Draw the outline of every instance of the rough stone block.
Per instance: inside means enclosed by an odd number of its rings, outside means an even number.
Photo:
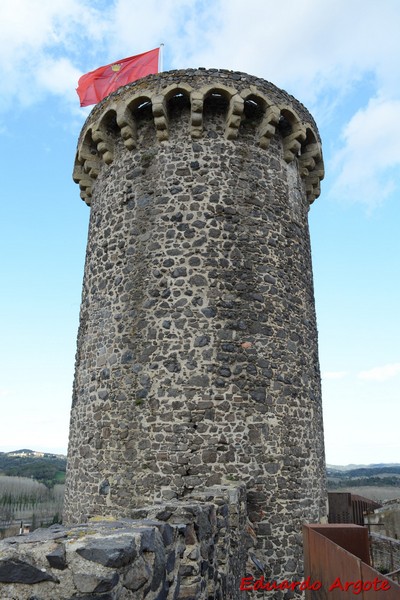
[[[137,549],[135,539],[131,536],[119,536],[121,537],[112,536],[104,538],[94,539],[88,539],[82,547],[75,549],[78,554],[87,560],[101,564],[107,567],[112,567],[117,568],[131,563],[137,557]]]
[[[5,583],[10,583],[33,584],[45,581],[50,581],[57,582],[58,579],[44,569],[40,569],[33,565],[17,558],[6,558],[0,560],[0,582]]]

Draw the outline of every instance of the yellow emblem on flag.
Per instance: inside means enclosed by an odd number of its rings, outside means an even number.
[[[119,64],[113,64],[111,68],[112,68],[112,71],[116,72],[120,71],[121,67],[121,65]]]

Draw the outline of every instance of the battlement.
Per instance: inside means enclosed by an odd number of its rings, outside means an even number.
[[[75,182],[79,183],[82,199],[90,206],[93,183],[104,164],[109,165],[113,162],[117,144],[122,142],[127,149],[133,152],[142,151],[151,145],[174,141],[174,130],[171,123],[178,112],[183,121],[180,125],[194,141],[212,132],[217,140],[219,136],[233,142],[245,142],[247,146],[252,143],[266,150],[274,137],[280,137],[284,161],[288,164],[297,159],[299,165],[299,172],[304,184],[308,201],[312,203],[320,194],[320,182],[325,175],[319,134],[313,119],[301,103],[267,81],[241,73],[218,70],[198,70],[173,71],[152,75],[122,88],[101,102],[91,113],[82,131],[79,141],[73,176]],[[222,115],[222,127],[214,121],[205,132],[205,121],[208,111]],[[140,130],[145,123],[155,134],[143,135]],[[250,129],[253,134],[244,136]]]

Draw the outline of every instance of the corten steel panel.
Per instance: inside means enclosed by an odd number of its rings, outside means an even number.
[[[400,585],[391,580],[377,572],[376,570],[369,566],[362,563],[362,578],[364,582],[369,581],[373,581],[377,576],[380,581],[384,581],[388,582],[390,586],[390,590],[380,591],[376,591],[372,590],[363,592],[363,597],[360,593],[360,597],[364,600],[400,600]]]
[[[303,528],[303,545],[304,567],[304,573],[307,574],[311,573],[310,558],[309,539],[310,535],[310,531],[309,527],[304,525]],[[309,597],[307,593],[307,591],[305,594],[306,598]]]
[[[368,531],[366,527],[364,527],[352,524],[331,524],[327,525],[309,525],[307,526],[319,533],[357,557],[361,559],[365,564],[370,565],[370,559],[368,535]]]
[[[351,499],[356,501],[360,501],[364,503],[369,509],[373,510],[382,506],[382,504],[380,504],[375,501],[360,495],[352,494],[351,495]]]
[[[316,532],[311,532],[310,537],[311,573],[308,574],[312,582],[321,581],[322,587],[318,592],[312,591],[308,597],[311,600],[343,600],[348,597],[348,593],[338,589],[328,590],[335,581],[338,576],[343,581],[351,581],[355,579],[360,579],[361,573],[361,561],[336,544]]]
[[[327,544],[324,537],[317,534],[308,526],[303,526],[304,558],[304,575],[305,581],[309,576],[311,583],[319,581],[323,582],[326,577],[326,569],[329,560]],[[324,600],[327,598],[325,586],[319,590],[315,591],[306,590],[305,594],[306,600]]]
[[[381,505],[362,496],[352,494],[344,492],[328,492],[329,512],[329,523],[352,523],[360,525],[364,525],[364,512],[368,512],[380,507]]]
[[[338,545],[317,531],[318,526],[304,526],[305,580],[309,577],[311,584],[319,581],[323,584],[319,591],[306,591],[306,600],[342,600],[355,597],[365,600],[400,600],[400,587],[369,566],[363,563],[360,559]],[[361,587],[361,582],[371,588],[364,591]],[[387,582],[387,590],[380,589],[383,582]],[[329,529],[323,526],[319,529]],[[346,582],[349,586],[346,591]]]
[[[351,523],[351,494],[344,492],[328,492],[329,518],[329,523]]]

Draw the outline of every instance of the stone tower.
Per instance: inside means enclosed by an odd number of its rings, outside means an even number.
[[[310,203],[318,196],[323,167],[319,134],[311,115],[298,101],[270,83],[247,74],[217,70],[193,69],[156,74],[123,87],[95,107],[85,123],[79,140],[74,176],[91,211],[80,321],[70,433],[65,520],[71,523],[96,515],[129,516],[134,508],[153,502],[188,496],[197,489],[239,479],[247,485],[249,516],[258,539],[258,554],[277,576],[296,574],[301,556],[301,523],[318,521],[325,516],[324,459],[320,382],[310,248],[307,217]]]

